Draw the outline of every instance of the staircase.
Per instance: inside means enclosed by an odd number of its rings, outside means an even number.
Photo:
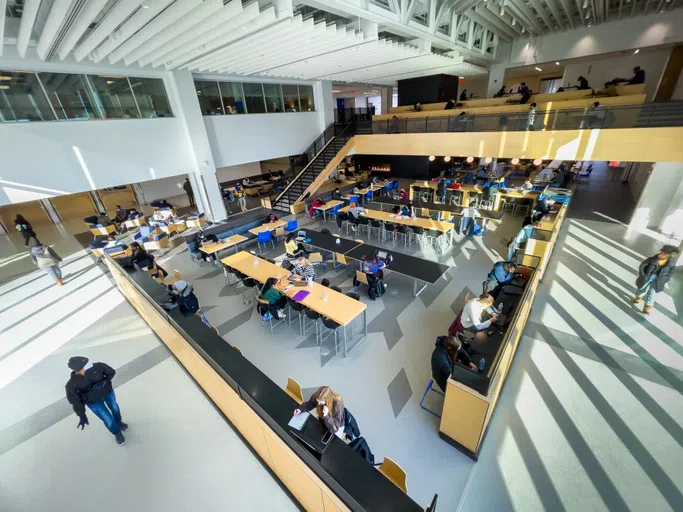
[[[355,135],[355,123],[351,122],[345,125],[331,124],[325,131],[303,154],[298,157],[290,168],[285,174],[286,178],[293,178],[287,186],[271,203],[271,209],[290,213],[290,207],[300,200],[305,191],[315,180],[345,145],[348,140]]]

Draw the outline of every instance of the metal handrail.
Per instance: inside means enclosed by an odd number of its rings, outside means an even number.
[[[536,110],[532,116],[530,112],[520,112],[485,114],[457,114],[376,120],[372,120],[372,132],[376,134],[454,132],[509,131],[596,129],[634,128],[683,126],[683,100],[669,102],[619,106],[600,106],[596,108],[560,108],[548,110]]]

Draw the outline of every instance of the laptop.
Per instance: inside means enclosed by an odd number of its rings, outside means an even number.
[[[388,256],[387,252],[385,251],[378,251],[378,257],[383,260],[386,260]]]
[[[299,232],[298,230],[297,236],[295,239],[296,241],[301,242],[306,239],[306,231],[300,230]]]

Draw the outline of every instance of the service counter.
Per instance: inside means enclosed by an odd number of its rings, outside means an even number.
[[[242,436],[255,452],[306,510],[326,512],[351,511],[417,511],[425,510],[335,435],[322,453],[303,443],[292,433],[288,424],[298,404],[280,387],[250,362],[226,340],[216,334],[196,316],[185,317],[176,309],[168,311],[161,307],[168,299],[168,291],[141,270],[123,268],[106,254],[105,260],[119,289],[223,416]]]

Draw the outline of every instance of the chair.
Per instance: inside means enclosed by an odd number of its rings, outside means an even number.
[[[370,219],[364,217],[360,217],[358,220],[357,229],[358,227],[358,234],[362,236],[362,226],[366,226],[368,230],[368,239],[370,230],[369,227]]]
[[[404,239],[404,248],[407,244],[408,238],[409,237],[408,228],[407,226],[399,224],[397,224],[395,234],[394,232],[395,240],[398,235],[402,235]]]
[[[321,351],[325,340],[331,336],[335,337],[334,338],[334,343],[335,355],[338,355],[337,330],[341,325],[328,318],[322,317],[322,324],[328,332],[324,337],[322,330],[320,334],[320,339]]]
[[[346,295],[347,296],[358,301],[360,301],[360,296],[358,293],[354,292],[347,292]]]
[[[390,458],[386,457],[378,468],[379,472],[389,479],[392,483],[401,489],[404,493],[408,494],[406,482],[407,476],[404,470]]]
[[[530,210],[530,206],[527,201],[527,203],[520,203],[515,206],[515,209],[514,214],[524,216],[528,215]]]
[[[456,194],[452,194],[450,198],[450,203],[451,205],[460,206],[461,204],[461,196]]]
[[[287,225],[285,226],[285,230],[288,232],[297,231],[298,229],[298,223],[297,219],[293,219],[295,220],[288,221]]]
[[[237,351],[240,355],[243,355],[243,353],[239,347],[232,345],[232,348]]]
[[[435,229],[428,229],[425,234],[426,239],[431,242],[434,246],[438,245],[440,249],[443,249],[442,241],[443,239],[443,233]]]
[[[424,410],[435,416],[440,418],[442,416],[428,408],[423,405],[427,395],[430,390],[442,396],[445,394],[435,388],[434,387],[434,380],[431,378],[426,388],[420,403],[420,407]]]
[[[502,199],[502,204],[501,211],[505,213],[506,212],[510,212],[508,213],[514,214],[515,208],[515,202],[512,200]]]
[[[483,209],[490,210],[492,209],[493,203],[491,200],[480,200],[479,203],[479,208]]]
[[[292,312],[297,312],[297,318],[299,322],[299,330],[300,334],[303,334],[302,322],[303,316],[304,306],[301,304],[288,298],[287,304],[289,307],[288,322],[291,328],[292,322]]]
[[[326,273],[327,271],[326,265],[325,265],[322,254],[320,252],[316,252],[314,253],[310,253],[308,259],[310,263],[320,263],[323,268],[323,272]]]
[[[367,279],[367,274],[359,270],[356,270],[356,281],[363,284],[367,285],[369,288],[369,283]]]
[[[299,404],[304,403],[303,391],[301,385],[295,380],[291,378],[288,378],[288,382],[285,391],[287,394]]]
[[[340,209],[342,205],[340,204],[336,205],[338,206],[333,207],[331,211],[328,213],[328,217],[336,217],[336,216],[339,212]]]
[[[370,219],[370,224],[368,230],[368,238],[370,238],[373,229],[377,230],[378,241],[379,240],[381,235],[382,229],[382,225],[380,221],[374,219]]]
[[[409,238],[409,246],[412,245],[412,236],[414,235],[417,240],[420,244],[426,241],[424,228],[417,226],[413,226],[412,231]]]
[[[286,321],[286,317],[284,318],[273,317],[271,313],[269,321],[271,335],[274,335],[274,327]],[[269,305],[270,305],[268,301],[258,296],[255,297],[257,304],[257,310],[259,305],[264,306],[265,310],[269,312]],[[275,320],[275,323],[272,321]]]
[[[255,280],[250,278],[247,276],[237,271],[235,271],[236,276],[239,278],[239,282],[241,282],[244,288],[242,295],[243,304],[247,305],[251,304],[252,300],[247,300],[246,295],[247,297],[248,290],[251,290],[255,299],[256,293],[254,288],[257,284]]]
[[[347,266],[351,263],[343,254],[339,253],[335,253],[335,260],[336,260],[335,264],[335,268],[339,268],[338,267],[339,264]]]
[[[342,293],[342,289],[340,287],[333,285],[329,287],[331,288],[330,289],[339,293]]]
[[[177,280],[182,280],[182,277],[180,271],[176,269],[174,269],[174,278]]]
[[[283,227],[279,227],[275,229],[274,236],[275,240],[279,241],[282,238],[286,236],[285,231]]]
[[[272,233],[269,231],[263,231],[258,233],[257,238],[257,242],[259,246],[261,253],[263,252],[262,244],[270,242],[274,250],[275,248],[274,242],[273,240]]]
[[[307,333],[313,326],[315,329],[316,340],[316,344],[319,345],[319,323],[318,321],[321,317],[319,313],[308,308],[304,307],[303,311],[304,313],[303,321],[302,334],[304,337]],[[311,322],[307,322],[307,319],[311,320]]]

